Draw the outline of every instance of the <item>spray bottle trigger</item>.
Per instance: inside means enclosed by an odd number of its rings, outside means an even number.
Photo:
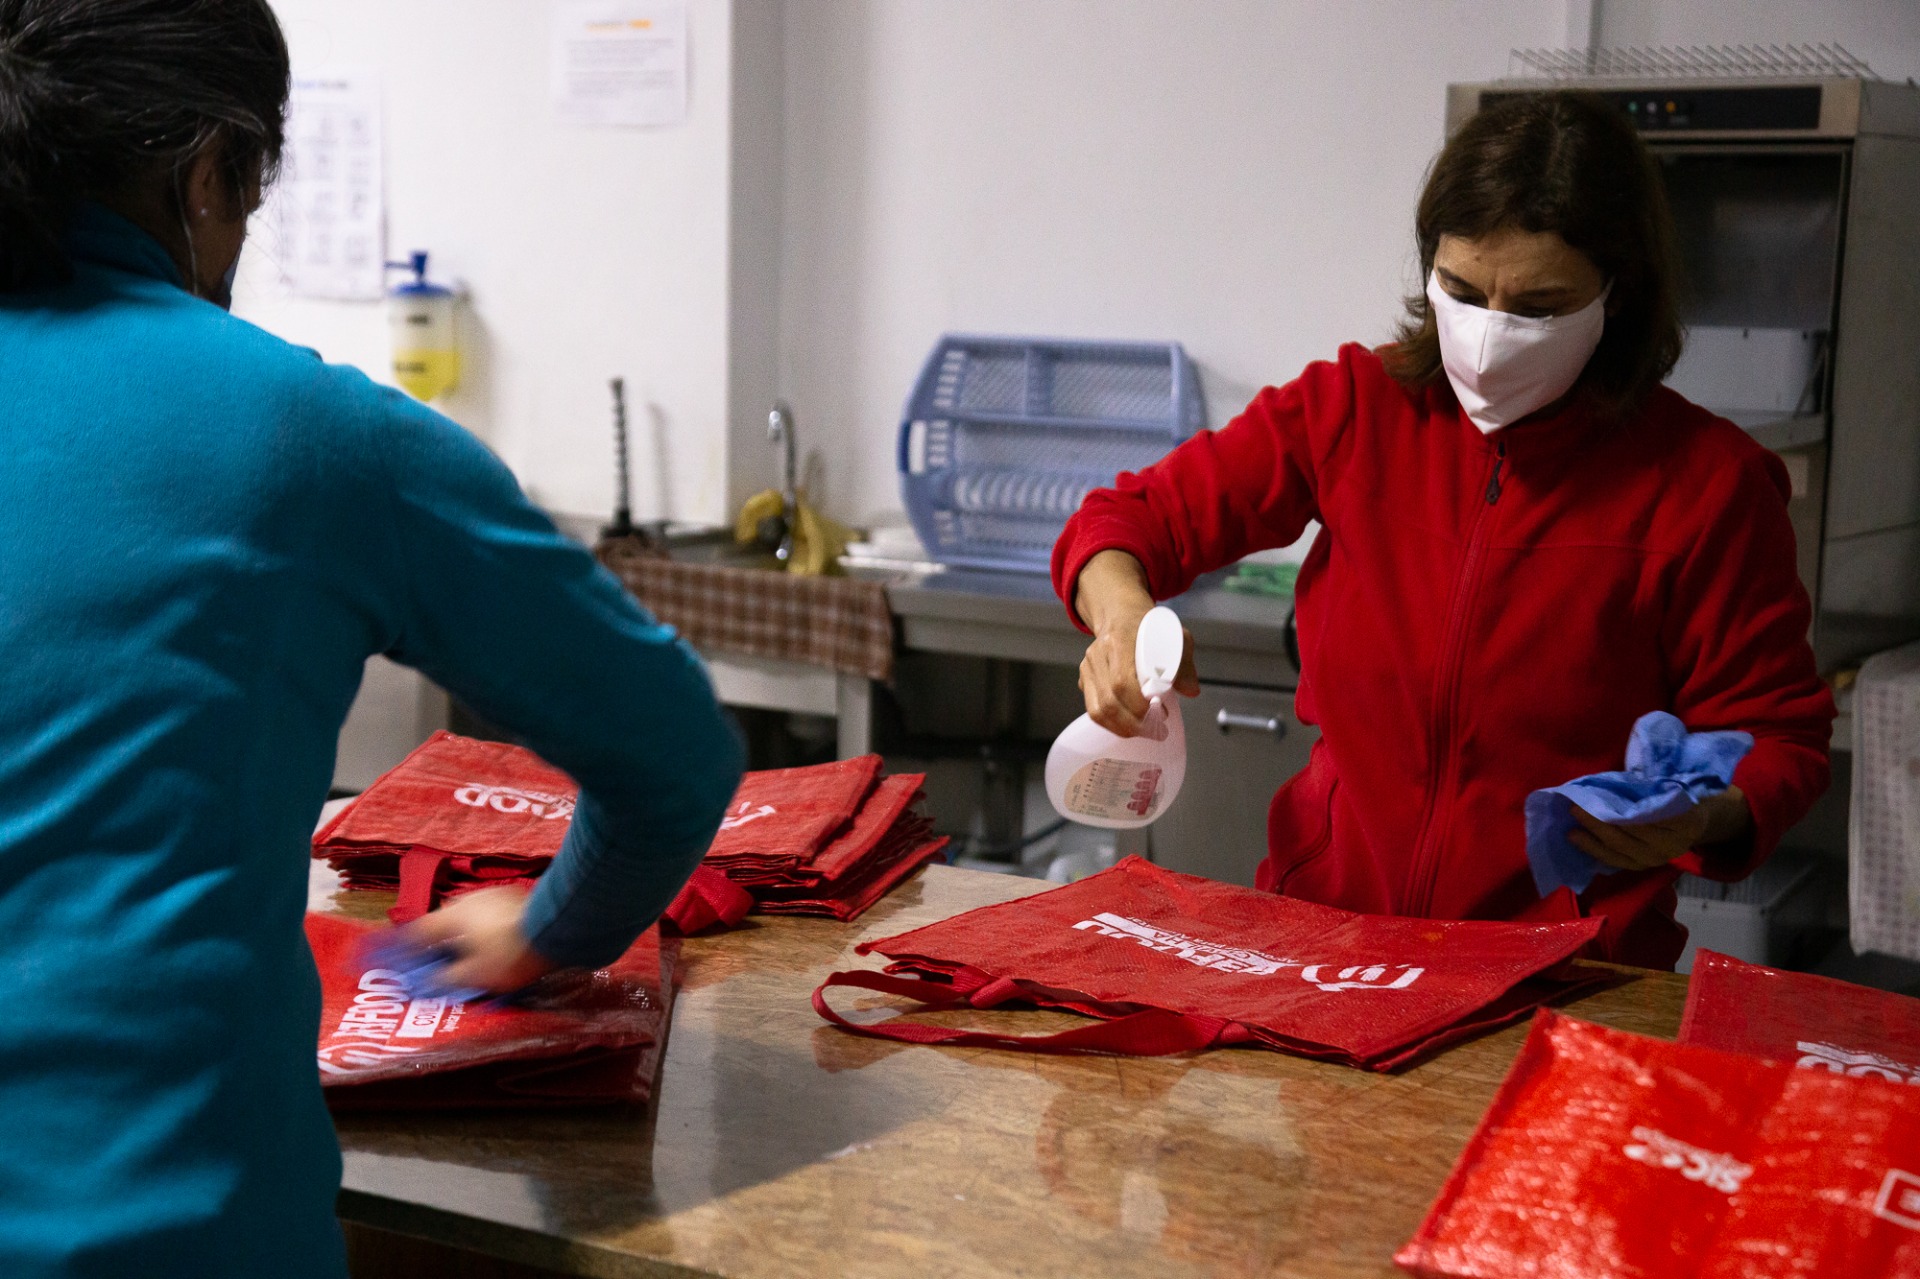
[[[1184,653],[1185,637],[1179,617],[1169,608],[1157,606],[1143,618],[1137,633],[1135,660],[1136,674],[1144,694],[1151,699],[1163,695],[1172,689]]]

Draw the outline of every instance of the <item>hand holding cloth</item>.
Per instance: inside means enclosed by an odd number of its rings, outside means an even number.
[[[1731,783],[1735,769],[1753,747],[1752,735],[1736,731],[1689,733],[1678,717],[1656,710],[1636,720],[1627,746],[1625,770],[1588,775],[1529,795],[1525,805],[1527,853],[1536,887],[1543,898],[1563,886],[1581,894],[1606,867],[1570,842],[1567,836],[1576,829],[1575,806],[1603,822],[1627,825],[1660,822],[1679,816],[1704,800],[1723,792]]]

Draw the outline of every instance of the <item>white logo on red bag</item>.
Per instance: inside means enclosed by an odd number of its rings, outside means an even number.
[[[372,967],[361,974],[359,989],[329,1039],[340,1041],[324,1045],[317,1050],[318,1067],[325,1073],[352,1074],[352,1068],[382,1065],[391,1060],[421,1051],[424,1045],[397,1044],[392,1039],[429,1039],[442,1030],[451,1031],[460,1018],[465,1006],[442,998],[408,999],[404,975],[396,971]]]
[[[1112,913],[1102,913],[1074,925],[1073,929],[1094,931],[1098,935],[1129,940],[1150,949],[1214,971],[1269,976],[1288,968],[1299,968],[1303,980],[1329,993],[1358,989],[1395,990],[1410,988],[1424,973],[1423,966],[1366,964],[1337,967],[1327,964],[1302,965],[1301,961],[1278,958],[1262,952],[1205,941]]]
[[[1851,1077],[1871,1077],[1920,1086],[1920,1068],[1870,1051],[1850,1050],[1831,1044],[1800,1041],[1795,1048],[1802,1054],[1795,1064],[1800,1067],[1826,1070]]]
[[[1331,965],[1310,965],[1302,968],[1301,978],[1327,992],[1358,989],[1404,989],[1413,985],[1424,972],[1424,967],[1405,965],[1360,965],[1341,968],[1331,977],[1325,972]],[[1389,980],[1387,974],[1395,968],[1400,969],[1398,975]]]
[[[570,819],[577,803],[572,797],[475,782],[470,782],[454,790],[453,796],[461,804],[489,809],[505,814],[529,813],[545,821]]]
[[[1728,1194],[1736,1192],[1753,1171],[1752,1167],[1727,1155],[1698,1148],[1652,1128],[1634,1127],[1632,1131],[1633,1142],[1623,1147],[1623,1153],[1629,1158],[1654,1167],[1680,1171],[1684,1178],[1701,1183],[1712,1189]]]
[[[1141,921],[1108,913],[1102,913],[1072,926],[1077,930],[1090,930],[1101,936],[1122,938],[1201,967],[1226,972],[1270,975],[1288,967],[1298,967],[1298,961],[1277,958],[1261,952],[1205,942],[1183,934],[1157,928]]]
[[[423,998],[411,1000],[401,1018],[400,1023],[393,1033],[396,1038],[420,1039],[431,1038],[440,1028],[449,1008],[449,1001],[444,998]]]
[[[736,829],[754,821],[777,815],[777,809],[771,805],[761,804],[756,809],[752,808],[751,801],[742,801],[737,811],[723,819],[719,826],[722,831]]]
[[[1890,1169],[1882,1183],[1874,1209],[1876,1216],[1911,1230],[1920,1230],[1920,1176],[1898,1169]]]

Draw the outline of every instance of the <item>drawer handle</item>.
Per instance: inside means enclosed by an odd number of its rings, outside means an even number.
[[[1222,735],[1235,728],[1253,730],[1271,734],[1276,740],[1283,739],[1286,734],[1286,727],[1283,721],[1277,717],[1237,713],[1222,708],[1215,717],[1216,724]]]

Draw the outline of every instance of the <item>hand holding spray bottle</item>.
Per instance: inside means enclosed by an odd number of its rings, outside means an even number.
[[[1138,736],[1120,737],[1083,714],[1064,730],[1052,746],[1046,763],[1045,782],[1050,801],[1062,816],[1082,824],[1113,829],[1131,829],[1149,824],[1170,806],[1183,784],[1186,763],[1185,736],[1177,699],[1171,692],[1184,652],[1184,632],[1177,614],[1163,606],[1150,610],[1140,623],[1135,645],[1135,672],[1150,703]]]

